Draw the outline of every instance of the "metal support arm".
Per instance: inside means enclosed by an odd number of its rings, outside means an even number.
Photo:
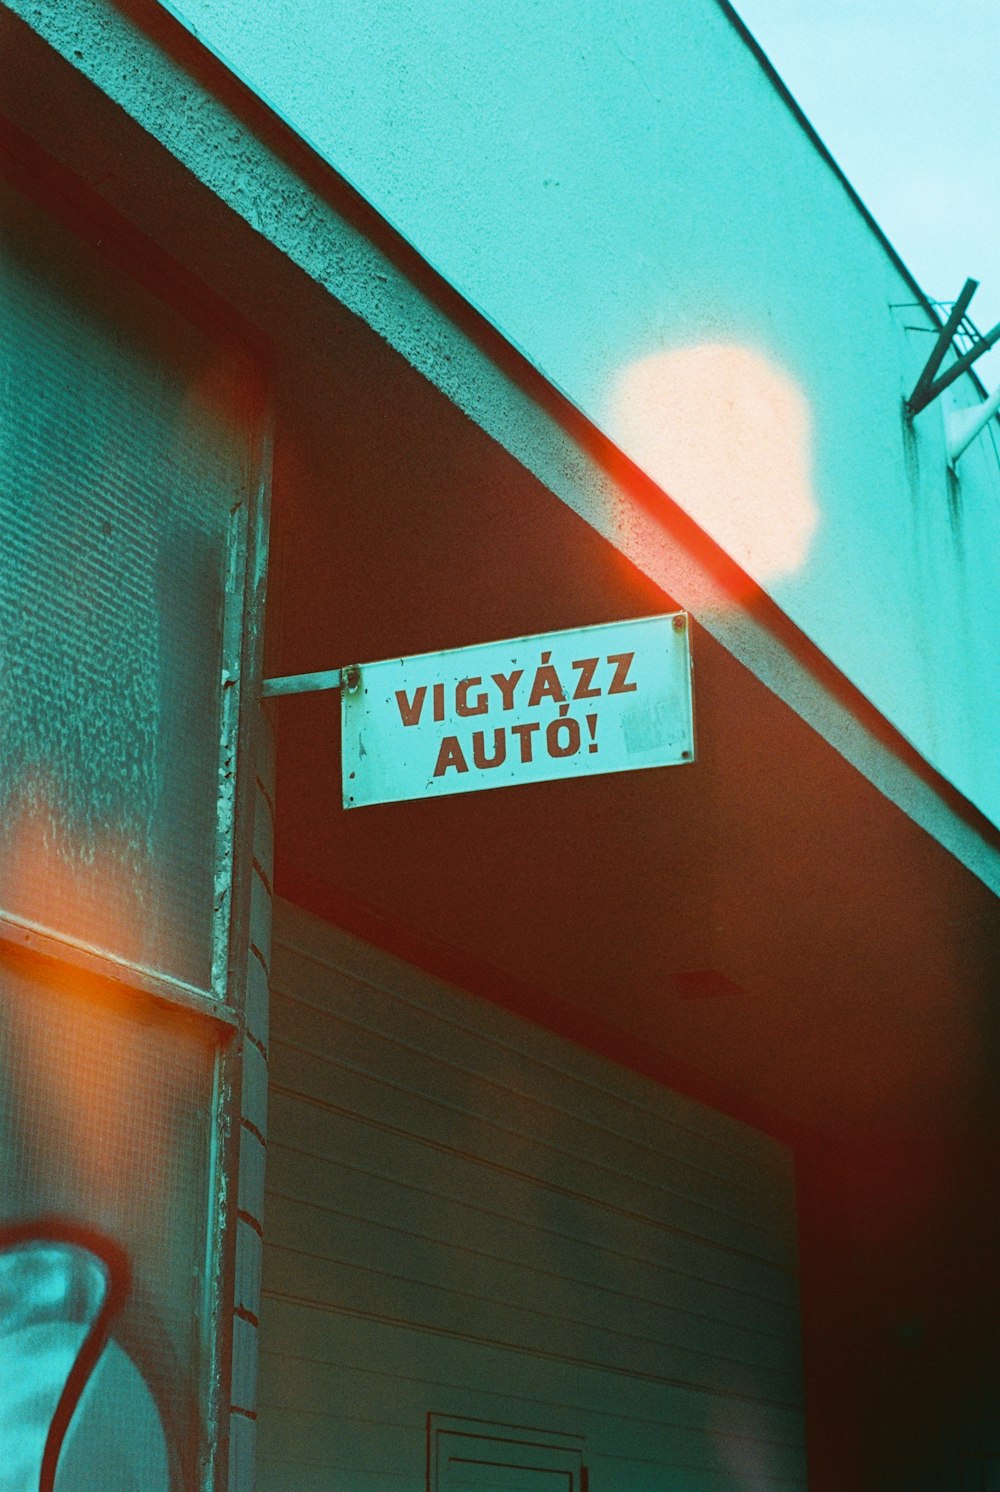
[[[969,408],[955,411],[946,418],[946,429],[949,465],[954,468],[958,460],[975,438],[984,430],[990,419],[1000,411],[1000,385],[986,401]]]
[[[983,336],[978,337],[972,346],[940,377],[935,377],[979,283],[972,278],[966,280],[962,290],[937,338],[934,347],[906,405],[909,415],[915,415],[928,406],[940,393],[965,372],[1000,339],[1000,322]]]
[[[261,697],[266,698],[284,695],[341,688],[343,670],[338,669],[305,674],[272,678],[263,680],[261,686]]]

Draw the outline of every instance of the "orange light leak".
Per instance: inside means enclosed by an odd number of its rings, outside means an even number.
[[[0,864],[0,905],[20,916],[93,949],[105,949],[133,962],[149,964],[158,955],[158,916],[150,895],[149,850],[121,832],[88,830],[74,832],[61,805],[66,796],[35,773],[17,808],[11,806],[4,834],[9,846]]]
[[[820,516],[812,488],[811,417],[807,402],[789,378],[758,354],[742,346],[705,344],[652,354],[628,366],[615,382],[610,403],[611,434],[616,443],[761,586],[799,572],[805,563]]]
[[[44,1193],[47,1177],[66,1176],[75,1202],[92,1210],[90,1222],[102,1223],[109,1200],[122,1186],[122,1166],[135,1158],[135,1114],[148,1106],[149,1041],[156,1042],[160,1021],[151,1007],[136,1008],[142,997],[66,963],[46,965],[37,997],[44,1010],[21,999],[11,1001],[10,1017],[15,1026],[18,1058],[14,1075],[25,1110],[38,1116],[30,1131],[31,1165]],[[56,831],[57,817],[39,804],[36,790],[32,810],[22,810],[12,853],[6,858],[0,889],[28,888],[33,922],[81,935],[79,915],[86,910],[90,943],[122,953],[138,942],[134,921],[149,891],[122,872],[134,855],[117,850],[112,837],[89,844],[85,860],[71,854],[71,838]],[[158,1212],[165,1202],[154,1185],[145,1192],[149,1226],[154,1231],[162,1224]],[[150,1154],[141,1157],[144,1185],[167,1165],[167,1153]],[[164,1147],[171,1130],[169,1112],[157,1124],[143,1126]],[[25,899],[24,889],[14,899],[19,906]]]

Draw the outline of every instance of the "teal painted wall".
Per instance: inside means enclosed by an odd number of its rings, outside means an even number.
[[[876,705],[960,791],[1000,822],[1000,789],[993,769],[1000,732],[1000,656],[995,555],[1000,551],[1000,469],[989,433],[962,460],[957,484],[946,475],[943,410],[981,397],[969,378],[905,430],[900,408],[932,343],[912,286],[724,9],[712,0],[676,0],[664,7],[623,0],[510,0],[497,8],[460,0],[267,4],[249,9],[237,0],[181,0],[171,9],[282,115],[565,393],[733,554]]]

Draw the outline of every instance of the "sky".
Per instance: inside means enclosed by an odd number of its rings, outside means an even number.
[[[734,6],[857,193],[926,293],[935,300],[954,301],[967,276],[982,282],[968,313],[983,333],[1000,321],[1000,110],[995,106],[1000,50],[1000,0],[733,0]],[[1000,381],[1000,345],[976,366],[990,392]]]

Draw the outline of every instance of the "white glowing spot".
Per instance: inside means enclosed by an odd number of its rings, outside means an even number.
[[[801,569],[819,519],[811,482],[811,419],[807,402],[793,383],[758,354],[739,346],[708,344],[651,355],[628,366],[617,381],[611,399],[612,436],[624,451],[761,584]]]

